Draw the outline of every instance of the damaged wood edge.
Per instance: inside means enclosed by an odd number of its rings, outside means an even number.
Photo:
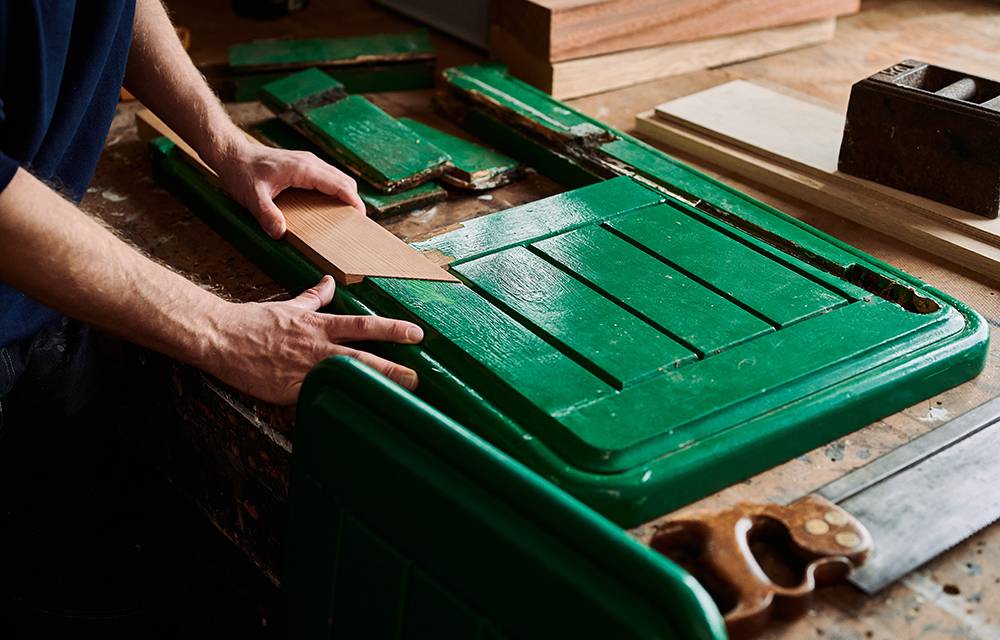
[[[937,312],[942,307],[939,303],[917,292],[915,287],[878,272],[860,263],[840,264],[783,237],[767,230],[735,213],[730,212],[681,189],[677,185],[611,156],[600,148],[598,140],[602,143],[618,139],[633,140],[610,127],[603,125],[608,138],[582,139],[560,135],[544,123],[528,118],[479,91],[460,88],[451,82],[445,73],[446,92],[437,99],[435,104],[455,114],[458,110],[482,109],[495,116],[501,124],[536,139],[558,154],[573,159],[585,169],[605,178],[618,175],[630,177],[680,202],[742,231],[756,239],[817,269],[840,279],[911,312],[924,314]],[[664,155],[661,151],[649,147],[653,153]]]

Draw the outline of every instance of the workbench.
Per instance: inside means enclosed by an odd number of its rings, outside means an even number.
[[[261,404],[188,367],[156,356],[142,356],[135,365],[149,378],[150,402],[172,418],[155,432],[159,464],[174,484],[274,582],[280,577],[280,551],[294,410]],[[571,105],[622,130],[632,131],[634,114],[667,100],[736,78],[798,93],[839,110],[846,107],[851,83],[903,58],[916,58],[990,77],[1000,61],[994,45],[1000,35],[1000,8],[988,1],[881,1],[865,2],[861,14],[840,20],[834,42],[713,70],[701,71],[572,101]],[[905,638],[1000,637],[1000,590],[1000,528],[984,530],[872,599],[844,585],[821,590],[809,615],[790,623],[775,623],[764,637]],[[148,254],[214,291],[233,300],[262,302],[289,295],[171,195],[153,183],[146,146],[136,138],[133,120],[136,105],[123,104],[117,114],[98,171],[82,205]],[[992,343],[985,371],[977,378],[707,498],[692,506],[722,508],[740,501],[791,501],[1000,393],[998,346]],[[320,34],[347,35],[412,28],[409,20],[362,2],[337,4],[335,9],[315,2],[306,13],[272,23],[239,20],[203,3],[172,2],[173,18],[193,31],[192,55],[200,65],[222,62],[228,45],[258,37],[306,37]],[[972,305],[995,327],[1000,319],[995,285],[939,259],[857,225],[757,189],[682,156],[682,160]],[[534,173],[525,179],[489,192],[487,196],[454,198],[436,207],[386,219],[385,225],[406,241],[417,240],[461,221],[557,193],[560,186]],[[430,91],[370,95],[392,115],[430,115]],[[436,33],[439,68],[481,60],[484,55]],[[267,112],[255,102],[232,105],[234,118],[247,123],[266,118]],[[631,533],[641,539],[652,533],[639,528]],[[430,119],[447,130],[447,121]]]

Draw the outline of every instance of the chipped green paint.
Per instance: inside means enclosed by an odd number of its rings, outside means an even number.
[[[309,69],[304,71],[288,75],[263,85],[260,89],[259,96],[262,103],[275,113],[295,109],[305,111],[311,104],[317,106],[344,97],[346,93],[343,84],[327,74],[317,69]]]
[[[639,208],[662,202],[661,195],[627,178],[618,178],[543,199],[465,222],[461,228],[416,244],[418,249],[439,252],[459,262],[517,245],[536,241]]]
[[[377,218],[395,215],[430,206],[446,199],[448,193],[434,182],[428,182],[413,188],[391,194],[382,193],[369,186],[363,181],[358,181],[357,186],[359,195],[366,206],[368,215]],[[250,129],[254,136],[274,146],[290,149],[311,151],[336,167],[336,161],[318,147],[300,135],[293,129],[276,118],[270,118],[254,125]]]
[[[452,165],[442,177],[443,181],[461,188],[477,190],[488,189],[506,184],[519,175],[521,168],[520,163],[506,155],[459,137],[446,133],[424,123],[408,118],[400,118],[399,121],[449,156]]]
[[[353,95],[324,106],[306,111],[295,125],[298,130],[338,161],[359,175],[380,191],[391,193],[412,187],[439,176],[447,170],[449,161],[444,153],[418,136],[407,127],[361,96]]]
[[[344,90],[348,93],[370,93],[432,89],[435,83],[435,66],[433,60],[378,65],[336,66],[316,67],[344,85]],[[288,70],[278,72],[262,72],[234,75],[218,83],[217,90],[225,94],[226,100],[241,101],[251,101],[257,99],[261,86],[287,76]]]
[[[267,40],[236,44],[230,47],[228,61],[233,70],[290,68],[301,68],[313,66],[342,65],[351,65],[363,63],[432,59],[435,53],[427,31],[422,29],[410,32],[397,34],[378,34],[354,37],[292,40]]]

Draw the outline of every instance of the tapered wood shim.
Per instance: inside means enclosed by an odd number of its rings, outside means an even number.
[[[293,189],[284,192],[275,200],[287,221],[287,240],[319,266],[333,275],[340,284],[354,284],[369,276],[444,281],[457,281],[455,277],[445,271],[365,215],[358,213],[355,209],[318,192]],[[137,113],[137,124],[142,136],[165,136],[175,143],[193,161],[214,177],[215,173],[199,158],[196,152],[151,112],[144,110]]]
[[[835,18],[827,18],[801,23],[697,40],[629,50],[552,63],[531,53],[520,40],[494,24],[491,33],[491,52],[507,64],[512,74],[561,99],[583,96],[628,86],[660,78],[742,61],[831,40],[835,32]]]
[[[547,62],[556,62],[642,48],[709,38],[833,17],[858,11],[860,0],[685,0],[503,0],[494,0],[491,6],[491,22],[515,38],[529,55]]]
[[[446,153],[450,159],[452,165],[442,177],[443,181],[461,188],[476,190],[488,189],[500,186],[509,182],[519,175],[521,168],[520,163],[510,157],[496,151],[447,133],[418,121],[407,118],[398,119],[418,135]]]
[[[434,56],[433,46],[425,29],[399,34],[377,34],[357,37],[292,40],[270,40],[236,44],[229,49],[229,64],[232,69],[240,71],[275,69],[292,69],[316,66],[341,66],[422,60],[432,60]]]

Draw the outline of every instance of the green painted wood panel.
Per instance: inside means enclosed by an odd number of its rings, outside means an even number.
[[[517,245],[532,242],[663,201],[661,195],[628,178],[615,178],[464,222],[461,228],[413,245],[420,249],[439,252],[460,262]]]
[[[588,405],[559,419],[574,439],[572,457],[578,464],[603,471],[621,470],[680,449],[733,424],[731,410],[741,403],[756,399],[759,403],[745,415],[760,415],[789,401],[781,392],[782,387],[812,375],[807,384],[818,391],[824,387],[823,370],[873,354],[878,361],[894,358],[897,353],[888,345],[900,342],[909,334],[948,319],[948,312],[926,315],[909,313],[897,306],[876,298],[866,302],[857,302],[759,338],[689,366],[678,369]],[[942,336],[926,335],[916,342],[928,342]]]
[[[505,184],[516,176],[521,167],[520,163],[509,156],[467,140],[447,133],[419,121],[408,118],[401,118],[398,120],[411,129],[419,136],[447,154],[453,166],[443,176],[444,180],[459,187],[473,189],[488,189]]]
[[[846,303],[845,298],[781,265],[757,250],[696,220],[668,203],[645,211],[633,213],[610,221],[609,226],[638,245],[651,251],[672,266],[708,285],[778,326],[783,326]]]
[[[343,84],[320,70],[313,68],[301,72],[285,76],[263,85],[259,91],[259,98],[268,108],[277,113],[299,107],[304,107],[315,100],[317,105],[322,104],[321,100],[331,101],[345,96],[346,92]]]
[[[375,187],[387,193],[414,186],[443,173],[448,166],[448,157],[440,150],[421,138],[407,127],[361,96],[352,95],[335,102],[306,112],[303,117],[304,133],[342,163],[350,167]]]
[[[457,283],[378,278],[370,278],[369,283],[390,296],[406,310],[436,334],[425,337],[425,344],[441,344],[440,337],[458,349],[448,349],[448,358],[468,365],[470,358],[484,368],[480,371],[494,385],[498,379],[523,400],[519,409],[523,415],[531,416],[534,422],[567,412],[580,402],[594,399],[613,392],[610,386],[485,300],[463,284]]]
[[[369,93],[431,89],[435,86],[435,67],[433,59],[412,62],[385,64],[361,64],[353,66],[322,66],[318,68],[343,84],[345,91],[349,93]],[[216,80],[211,84],[225,101],[252,101],[258,99],[258,94],[262,86],[288,75],[288,70],[244,73]]]
[[[522,247],[515,247],[461,264],[454,271],[470,281],[491,300],[512,311],[515,316],[536,327],[559,345],[561,351],[571,350],[577,361],[597,375],[619,389],[629,384],[695,359],[695,354],[645,322],[574,278]]]
[[[391,194],[386,194],[375,189],[362,180],[358,180],[357,187],[359,196],[365,204],[368,215],[375,217],[384,217],[398,214],[429,206],[446,199],[447,191],[432,181],[418,186]],[[339,165],[329,154],[302,136],[289,126],[276,118],[270,118],[249,127],[254,136],[274,146],[289,149],[310,151],[350,175],[351,170]]]
[[[712,354],[773,330],[767,323],[600,226],[589,226],[532,244],[532,248],[561,264],[610,298],[620,302],[693,349],[701,355]]]
[[[265,40],[231,45],[228,54],[229,66],[235,70],[299,67],[372,62],[399,61],[434,58],[433,46],[426,30],[421,29],[410,32],[394,34],[376,34],[355,37],[304,39],[291,40],[285,39]]]

